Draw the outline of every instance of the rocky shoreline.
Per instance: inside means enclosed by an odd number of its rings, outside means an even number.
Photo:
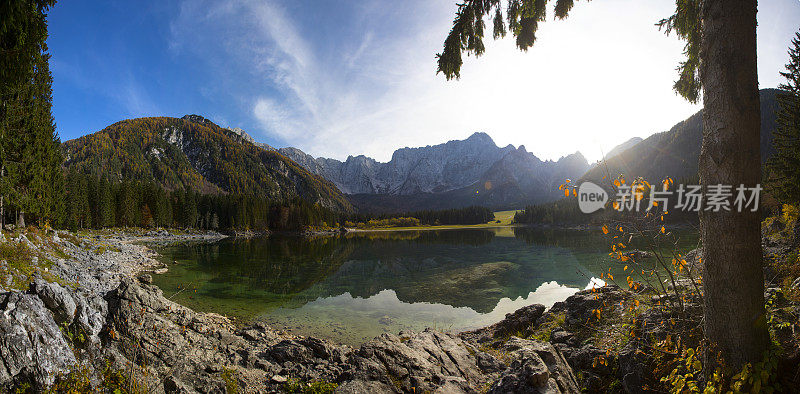
[[[67,233],[39,232],[4,236],[3,247],[28,249],[34,267],[28,287],[0,287],[0,385],[8,390],[40,392],[82,374],[101,392],[109,370],[128,379],[126,384],[146,392],[218,393],[231,392],[284,392],[292,385],[325,384],[341,393],[380,392],[505,392],[526,388],[534,391],[573,392],[578,389],[575,377],[559,351],[548,344],[518,338],[504,343],[496,355],[459,335],[442,333],[431,330],[380,336],[358,348],[280,332],[260,323],[241,328],[219,314],[195,312],[168,299],[152,282],[149,272],[163,267],[152,250],[137,242],[149,241],[166,242],[208,240],[223,237],[217,234],[94,234],[77,237]]]
[[[414,393],[425,392],[450,393],[557,393],[619,391],[642,392],[651,373],[646,370],[649,360],[639,352],[637,340],[624,341],[613,356],[600,343],[606,339],[595,336],[615,324],[625,326],[640,337],[659,334],[665,319],[655,308],[630,320],[628,309],[642,295],[613,286],[581,291],[547,310],[541,305],[528,306],[508,315],[503,321],[476,331],[457,334],[429,330],[382,335],[356,348],[278,331],[262,323],[241,327],[219,314],[195,312],[170,300],[152,281],[151,271],[164,268],[150,249],[136,242],[148,241],[169,242],[219,239],[222,234],[92,234],[76,237],[70,233],[37,232],[4,235],[0,247],[3,252],[27,250],[32,267],[26,280],[15,277],[0,286],[0,389],[38,392],[78,381],[87,381],[91,390],[113,392],[113,387],[125,386],[126,392],[205,393],[260,392]],[[594,315],[603,307],[614,320]],[[18,262],[14,262],[16,276],[25,276]]]

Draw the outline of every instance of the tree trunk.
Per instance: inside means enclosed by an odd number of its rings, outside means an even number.
[[[700,76],[703,83],[703,137],[699,163],[700,179],[705,188],[714,184],[732,185],[734,191],[740,183],[752,188],[761,181],[760,143],[760,104],[757,76],[756,33],[757,0],[706,0],[701,10],[702,27]],[[760,360],[769,342],[764,305],[764,291],[759,213],[750,211],[738,212],[731,200],[731,211],[701,212],[700,228],[704,251],[704,326],[705,336],[711,346],[710,361],[718,354],[722,355],[725,367],[737,370],[745,363]]]

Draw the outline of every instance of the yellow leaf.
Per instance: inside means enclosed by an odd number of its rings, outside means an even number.
[[[604,234],[608,234],[609,231],[607,226],[604,225],[602,228],[602,230]]]
[[[628,266],[626,265],[623,270],[626,271],[628,268]]]
[[[661,228],[661,233],[665,233],[665,228],[663,225]]]
[[[569,197],[569,193],[570,194],[568,189],[565,189],[564,191],[565,197]]]

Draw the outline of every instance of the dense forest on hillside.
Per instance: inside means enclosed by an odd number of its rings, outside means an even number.
[[[289,201],[299,198],[337,210],[348,211],[351,207],[349,203],[333,184],[309,172],[277,152],[260,148],[230,130],[221,127],[198,115],[187,115],[182,118],[154,117],[125,120],[113,124],[98,132],[63,143],[65,167],[78,172],[117,181],[128,180],[151,181],[168,190],[191,190],[202,193],[229,193],[237,195],[257,195],[275,201]]]
[[[605,209],[589,214],[584,213],[580,211],[577,198],[573,196],[564,198],[554,202],[527,206],[515,214],[513,222],[518,224],[565,225],[598,224],[610,221],[617,221],[629,219],[634,216],[640,216],[645,213],[645,207],[650,206],[650,191],[649,187],[643,190],[644,195],[640,203],[641,209],[638,215],[634,212],[626,211],[617,211],[612,208],[612,203],[618,198],[613,192],[609,193]],[[697,212],[670,208],[678,206],[678,197],[673,186],[673,192],[667,199],[668,214],[662,219],[666,223],[695,223],[699,220]],[[699,180],[696,176],[678,181],[674,185],[699,185]],[[608,192],[612,190],[611,185],[604,188]],[[660,209],[654,210],[660,213]]]
[[[309,228],[326,228],[337,224],[340,213],[299,198],[291,201],[279,202],[251,194],[204,194],[191,190],[178,189],[170,192],[154,182],[142,182],[129,180],[114,182],[106,178],[70,171],[67,175],[66,200],[64,214],[57,224],[73,229],[133,226],[146,228],[159,227],[188,228],[207,230],[299,230]]]

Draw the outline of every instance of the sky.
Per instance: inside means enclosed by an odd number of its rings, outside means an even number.
[[[455,1],[441,0],[210,1],[198,0],[112,1],[62,0],[49,12],[49,45],[54,83],[53,112],[62,141],[101,130],[112,123],[128,118],[199,114],[224,127],[241,127],[257,140],[277,147],[294,146],[314,155],[339,159],[362,154],[387,162],[395,149],[437,144],[467,137],[477,131],[488,133],[499,146],[522,145],[544,161],[579,151],[592,162],[629,137],[644,137],[666,130],[701,108],[678,97],[672,89],[684,44],[674,36],[665,36],[654,24],[674,11],[674,1],[608,0],[576,3],[568,19],[540,24],[535,46],[524,53],[516,49],[512,38],[495,41],[487,37],[484,57],[465,57],[460,80],[446,81],[442,74],[436,75],[436,53],[440,52],[457,8]],[[800,27],[800,0],[762,0],[759,5],[758,51],[760,88],[778,87],[791,38]]]

